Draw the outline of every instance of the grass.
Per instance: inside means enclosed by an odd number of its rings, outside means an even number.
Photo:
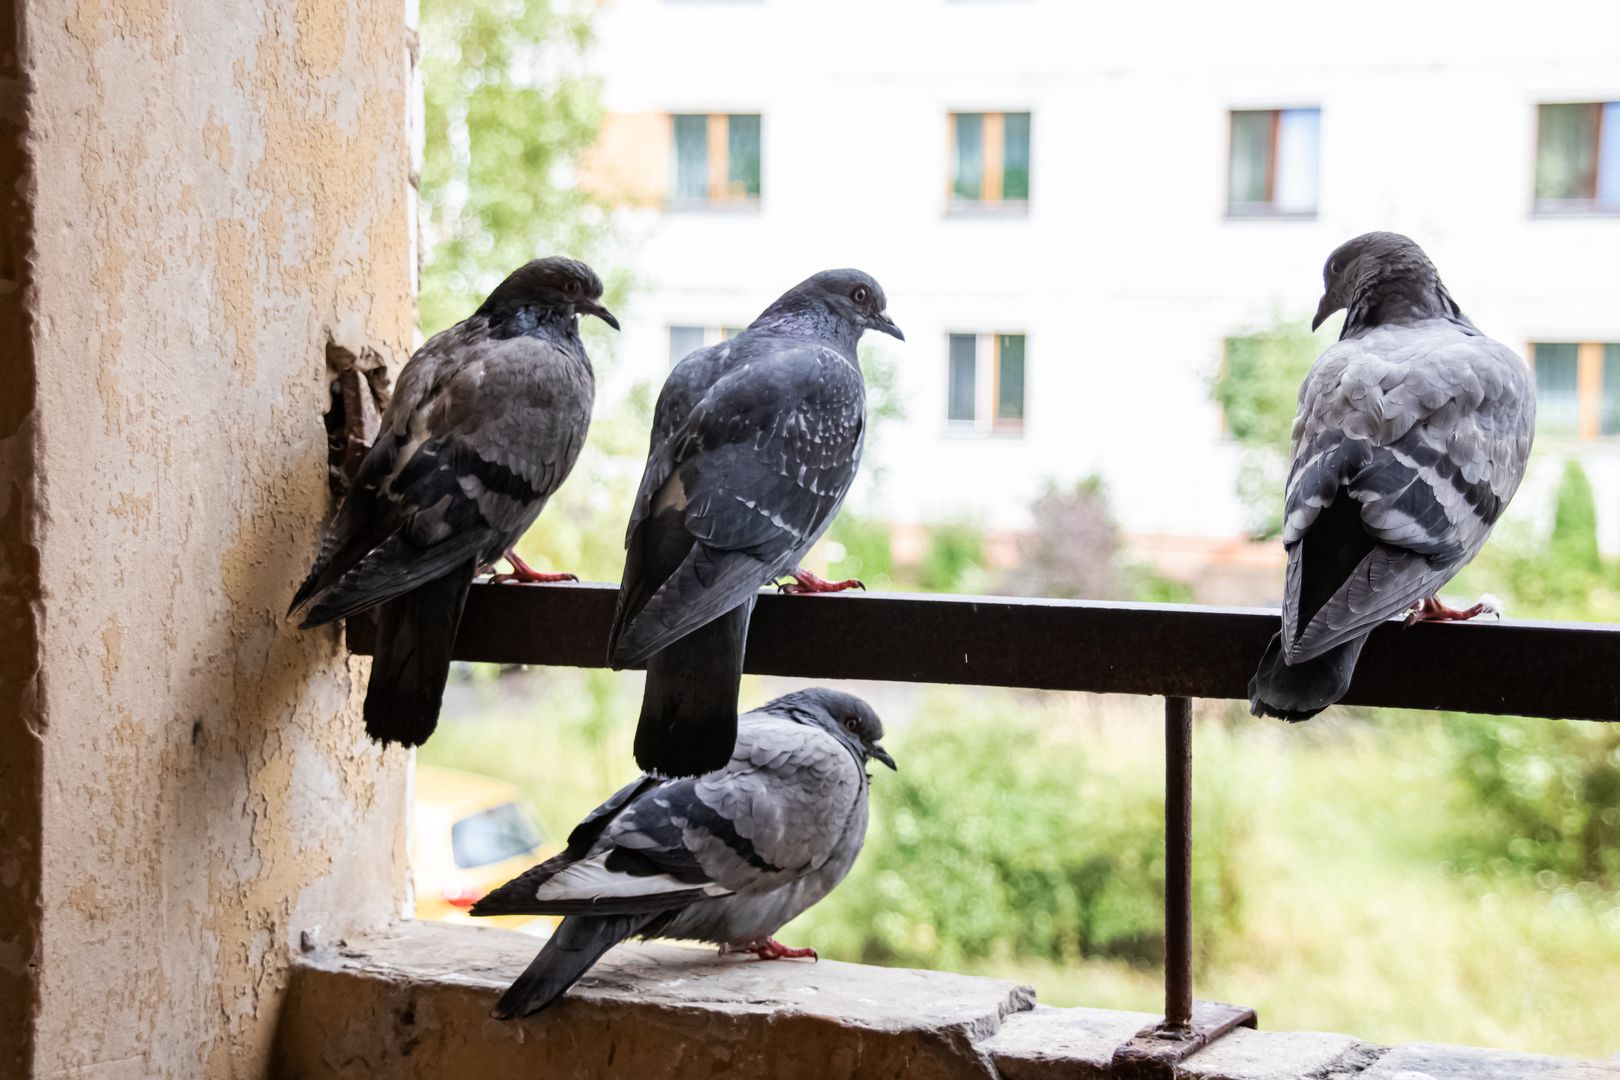
[[[1216,938],[1199,960],[1198,996],[1254,1006],[1266,1028],[1335,1030],[1378,1042],[1437,1041],[1598,1058],[1620,1050],[1613,1003],[1620,999],[1620,899],[1595,888],[1547,887],[1524,875],[1478,876],[1454,870],[1452,856],[1475,811],[1451,766],[1451,750],[1439,721],[1420,716],[1373,722],[1336,711],[1297,729],[1239,719],[1223,705],[1202,706],[1196,727],[1196,785],[1204,795],[1219,789],[1221,818],[1195,822],[1195,837],[1229,829],[1242,834],[1222,849],[1238,853],[1222,874],[1242,884],[1239,930]],[[629,779],[629,744],[639,701],[639,677],[598,672],[552,671],[458,684],[448,717],[419,760],[501,776],[526,789],[549,829],[562,834],[600,799]],[[1089,770],[1132,785],[1155,782],[1162,753],[1155,701],[883,687],[856,686],[875,701],[893,733],[887,740],[905,768],[905,748],[952,710],[960,724],[1005,708],[1036,710],[1055,737],[1083,744]],[[1044,1003],[1158,1011],[1162,993],[1157,969],[1108,957],[1065,963],[1011,955],[962,964],[965,971],[1029,982]],[[839,891],[783,938],[841,917]],[[786,685],[748,680],[742,699],[759,702]]]

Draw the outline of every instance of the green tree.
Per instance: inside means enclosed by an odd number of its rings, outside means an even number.
[[[596,83],[578,73],[591,38],[589,16],[548,0],[422,0],[420,21],[425,133],[421,197],[424,262],[419,305],[420,324],[430,334],[466,316],[506,273],[532,258],[559,252],[586,258],[603,236],[605,214],[569,181],[573,166],[599,130],[601,111]]]
[[[1251,516],[1251,529],[1257,537],[1273,537],[1280,532],[1292,423],[1297,411],[1299,389],[1322,344],[1305,323],[1278,319],[1271,325],[1227,340],[1223,365],[1211,388],[1212,396],[1222,410],[1229,433],[1244,448],[1238,483],[1238,494]]]
[[[1596,576],[1602,573],[1602,563],[1598,545],[1596,504],[1591,483],[1578,461],[1572,459],[1566,463],[1556,495],[1553,533],[1548,544],[1548,556],[1562,569],[1574,574]]]

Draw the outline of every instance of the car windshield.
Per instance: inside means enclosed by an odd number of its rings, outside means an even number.
[[[451,831],[454,865],[463,869],[491,864],[532,852],[542,841],[541,832],[526,808],[515,802],[500,805],[456,822]]]

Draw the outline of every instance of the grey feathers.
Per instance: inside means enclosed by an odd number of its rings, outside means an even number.
[[[618,792],[576,828],[565,851],[490,894],[472,908],[475,915],[526,913],[567,915],[562,930],[578,920],[612,929],[619,935],[673,936],[741,946],[761,941],[829,892],[847,874],[865,839],[869,758],[893,764],[879,742],[883,727],[866,703],[850,695],[817,688],[780,698],[740,719],[734,750],[725,768],[694,779],[663,779],[645,776]],[[571,970],[576,956],[550,944],[502,1002],[502,1015],[520,1015],[544,1006],[583,973],[589,962],[560,983],[549,971],[558,964]],[[576,925],[564,939],[597,942]],[[600,950],[575,950],[593,964]],[[555,990],[550,997],[531,993],[540,984]]]
[[[432,338],[406,363],[376,440],[364,458],[349,494],[324,535],[315,565],[294,598],[290,610],[306,609],[302,626],[314,626],[395,601],[451,575],[463,580],[458,587],[440,589],[442,602],[413,604],[385,616],[368,702],[367,729],[380,738],[417,745],[432,728],[462,601],[475,569],[503,555],[530,526],[573,467],[585,439],[592,407],[595,380],[577,331],[577,311],[613,319],[599,303],[601,283],[587,266],[567,259],[542,259],[526,264],[500,285],[473,316]],[[397,695],[400,679],[410,692]]]
[[[616,669],[646,662],[649,672],[636,745],[637,762],[646,770],[691,776],[723,765],[732,743],[748,613],[758,589],[794,568],[831,523],[857,471],[865,435],[865,389],[855,352],[859,337],[868,328],[901,336],[884,309],[886,301],[878,284],[860,271],[842,270],[818,274],[783,295],[737,338],[688,355],[670,374],[657,404],[648,459],[627,529],[625,571],[610,641],[610,661]],[[684,640],[724,616],[730,621],[701,641]],[[700,672],[701,681],[667,677],[667,672]]]
[[[1510,349],[1482,335],[1462,313],[1417,245],[1392,233],[1361,236],[1338,249],[1329,260],[1318,321],[1341,306],[1348,310],[1343,336],[1317,360],[1301,389],[1282,535],[1289,555],[1279,658],[1263,665],[1250,690],[1256,712],[1311,714],[1338,697],[1286,707],[1268,700],[1266,686],[1283,677],[1277,664],[1300,665],[1333,652],[1342,678],[1320,679],[1287,674],[1294,685],[1333,686],[1342,697],[1359,648],[1347,652],[1339,647],[1360,640],[1378,623],[1433,595],[1476,554],[1516,490],[1525,469],[1534,428],[1534,395],[1527,368]]]

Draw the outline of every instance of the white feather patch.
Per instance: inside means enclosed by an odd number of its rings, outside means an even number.
[[[537,888],[535,895],[538,900],[580,900],[585,901],[609,898],[642,897],[659,896],[674,892],[686,892],[698,886],[682,882],[667,874],[638,876],[607,870],[600,857],[575,864],[561,871]],[[712,883],[701,887],[709,896],[725,895],[730,891]]]

